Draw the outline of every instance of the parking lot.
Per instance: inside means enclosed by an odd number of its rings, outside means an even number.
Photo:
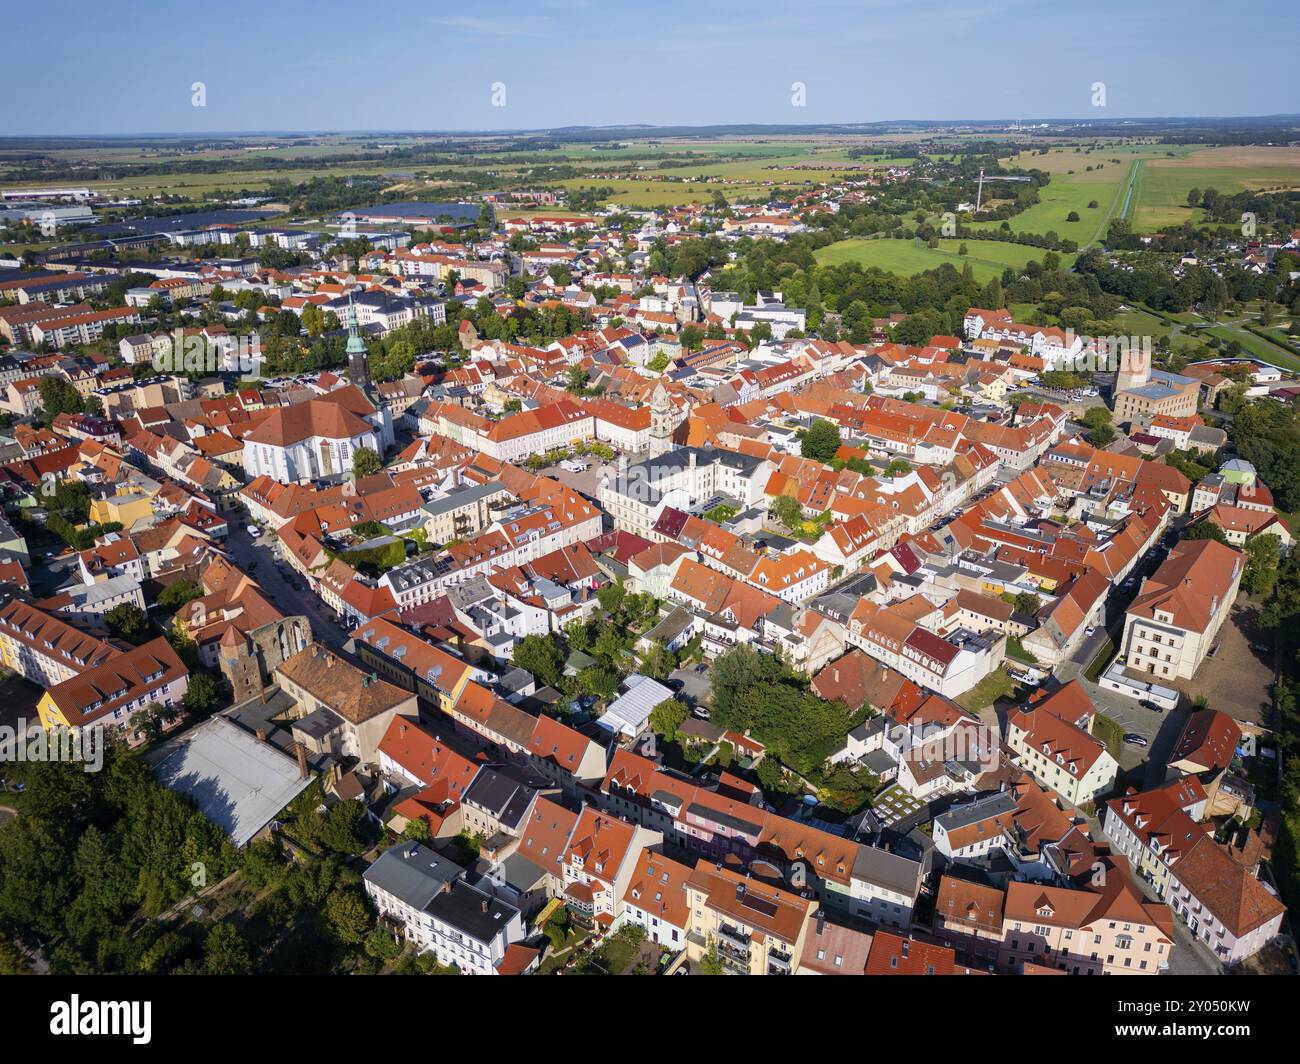
[[[1164,712],[1145,707],[1112,691],[1097,688],[1093,698],[1099,712],[1117,723],[1126,734],[1139,735],[1148,742],[1146,747],[1124,742],[1118,759],[1121,773],[1134,773],[1132,781],[1144,787],[1155,786],[1163,782],[1167,763],[1187,720],[1188,712],[1182,709]]]
[[[24,720],[28,728],[38,723],[37,704],[43,693],[41,688],[17,675],[10,675],[0,680],[0,726],[16,730],[19,720]]]
[[[616,462],[603,462],[597,459],[585,458],[580,460],[590,462],[589,468],[580,473],[576,473],[558,464],[544,468],[541,473],[573,488],[586,497],[594,500],[598,499],[600,480],[607,470],[611,477],[616,474]]]
[[[711,680],[707,671],[696,671],[697,667],[693,665],[687,668],[674,670],[670,675],[670,680],[681,684],[681,689],[678,693],[678,697],[692,707],[707,704],[711,691]]]

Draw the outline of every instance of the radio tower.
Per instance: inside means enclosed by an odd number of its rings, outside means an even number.
[[[984,178],[984,170],[982,167],[979,172],[979,177],[977,189],[977,201],[975,209],[975,213],[979,212],[982,199],[982,186]]]

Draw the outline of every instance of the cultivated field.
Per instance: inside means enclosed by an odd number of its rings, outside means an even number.
[[[1213,187],[1225,195],[1245,191],[1300,188],[1300,147],[1227,147],[1198,150],[1176,159],[1156,158],[1145,162],[1139,175],[1134,220],[1137,229],[1147,231],[1181,223],[1186,220],[1199,221],[1203,212],[1186,206],[1187,193],[1192,189]]]

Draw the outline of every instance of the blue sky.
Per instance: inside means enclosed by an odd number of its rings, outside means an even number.
[[[1243,6],[1194,0],[1103,0],[1088,4],[1055,0],[669,0],[501,0],[490,6],[380,0],[372,3],[233,1],[218,6],[55,1],[4,8],[7,99],[0,134],[399,129],[523,129],[562,125],[864,122],[900,119],[1258,115],[1300,112],[1294,53],[1300,22],[1295,0],[1268,0]],[[206,85],[206,107],[190,105],[194,82]],[[794,82],[804,83],[806,107],[791,106]],[[1105,83],[1105,110],[1092,106],[1095,82]],[[493,84],[505,84],[505,107],[492,107]]]

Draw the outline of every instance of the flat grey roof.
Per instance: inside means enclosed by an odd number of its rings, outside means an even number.
[[[1014,813],[1018,806],[1015,796],[1009,792],[1000,792],[974,801],[953,807],[936,819],[948,832],[1002,814]]]
[[[301,778],[296,760],[261,741],[222,717],[214,717],[171,742],[152,770],[160,784],[189,796],[209,819],[225,830],[237,847],[242,847],[312,782]]]

